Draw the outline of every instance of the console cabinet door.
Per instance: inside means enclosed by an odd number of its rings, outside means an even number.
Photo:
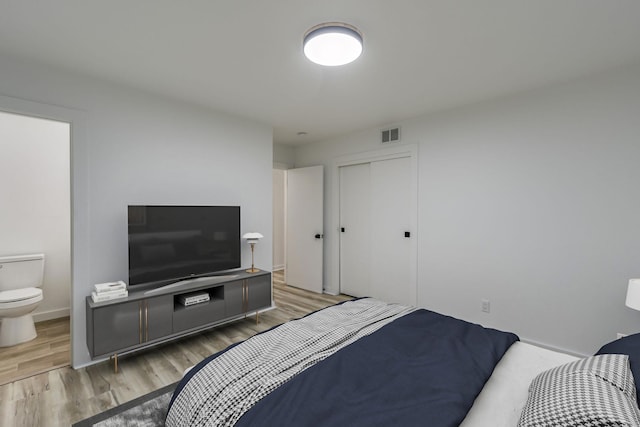
[[[224,284],[225,317],[230,317],[239,315],[245,313],[244,304],[244,294],[243,289],[244,285],[244,281],[240,280]]]
[[[106,354],[113,354],[149,341],[162,338],[172,333],[173,309],[173,297],[169,295],[159,297],[99,307],[93,310],[93,357]]]
[[[247,279],[247,311],[252,311],[272,306],[271,305],[271,275],[263,275],[256,277]]]
[[[142,331],[140,323],[141,317],[141,305],[140,301],[135,301],[95,308],[93,311],[93,332],[94,352],[93,357],[97,356],[116,353],[123,349],[140,344],[142,336]]]
[[[174,307],[172,295],[164,295],[145,300],[146,307],[145,318],[142,323],[145,324],[145,332],[144,341],[149,341],[165,337],[173,332],[173,317]]]

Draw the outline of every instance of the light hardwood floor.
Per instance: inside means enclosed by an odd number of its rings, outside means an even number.
[[[10,347],[0,348],[0,386],[14,381],[57,368],[70,365],[70,322],[69,317],[55,319],[39,322],[35,324],[37,336],[34,340]]]
[[[120,358],[119,365],[120,373],[114,374],[112,365],[107,362],[76,370],[67,367],[54,370],[0,386],[0,426],[31,427],[41,426],[52,427],[69,425],[179,380],[184,370],[209,355],[223,349],[230,344],[243,340],[259,332],[292,319],[300,317],[310,312],[350,298],[346,296],[321,295],[284,285],[281,272],[274,272],[274,300],[276,308],[260,314],[260,324],[256,324],[253,316],[168,344]]]

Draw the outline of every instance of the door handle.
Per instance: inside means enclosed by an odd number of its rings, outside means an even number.
[[[343,232],[345,232],[345,227],[341,227],[341,232],[345,233]]]
[[[315,239],[319,239],[323,238],[323,234],[315,234]]]

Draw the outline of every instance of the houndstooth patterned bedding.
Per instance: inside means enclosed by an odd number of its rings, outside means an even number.
[[[396,319],[415,310],[409,307],[386,303],[369,298],[365,298],[330,307],[303,318],[286,323],[270,331],[255,336],[215,358],[196,373],[175,398],[167,416],[166,425],[170,427],[211,425],[222,426],[231,426],[260,399],[294,376],[360,338],[370,334]]]
[[[572,426],[579,427],[640,426],[640,411],[636,405],[636,394],[634,380],[629,367],[628,356],[607,354],[587,358],[558,367],[542,373],[532,381],[529,391],[529,397],[521,416],[518,427]]]

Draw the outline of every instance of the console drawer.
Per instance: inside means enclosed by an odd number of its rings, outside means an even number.
[[[176,305],[173,317],[173,332],[176,333],[201,326],[221,320],[225,317],[225,303],[223,299],[213,299],[205,303],[201,303],[186,307],[181,305]]]

